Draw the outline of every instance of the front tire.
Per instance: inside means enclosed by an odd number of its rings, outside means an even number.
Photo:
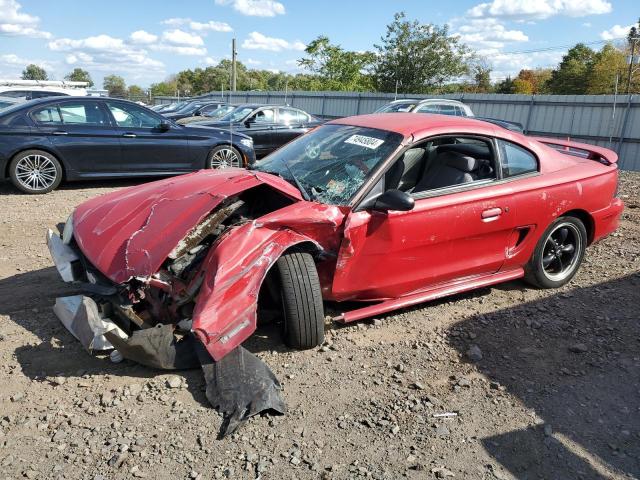
[[[219,145],[211,151],[208,157],[207,163],[208,168],[215,169],[222,169],[231,167],[238,168],[243,167],[242,157],[241,153],[236,148],[231,145]]]
[[[535,248],[534,253],[526,267],[526,274],[525,279],[530,283],[540,288],[558,288],[569,282],[576,273],[583,260],[588,239],[586,229],[582,221],[575,217],[567,216],[558,218],[546,229]]]
[[[10,163],[9,172],[10,178],[13,185],[24,193],[33,194],[43,194],[51,191],[58,187],[62,180],[63,173],[62,168],[59,162],[54,156],[47,152],[39,150],[27,150],[16,155]]]
[[[298,349],[308,349],[321,345],[324,341],[324,312],[322,296],[317,270],[313,258],[310,254],[301,252],[285,253],[277,262],[276,265],[281,287],[282,302],[284,314],[284,331],[285,341],[288,346]]]

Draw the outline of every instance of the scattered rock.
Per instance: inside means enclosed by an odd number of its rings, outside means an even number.
[[[583,343],[577,343],[571,346],[570,345],[569,350],[574,353],[585,353],[588,351],[588,347]]]
[[[182,380],[179,376],[172,375],[167,379],[166,384],[169,388],[174,389],[180,388],[182,384]]]
[[[476,345],[474,344],[475,345],[471,345],[469,349],[467,350],[466,355],[471,361],[476,362],[482,360],[483,356],[481,349]]]

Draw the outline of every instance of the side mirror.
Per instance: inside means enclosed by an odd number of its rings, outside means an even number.
[[[379,211],[408,211],[413,209],[415,205],[415,201],[408,193],[395,189],[388,190],[375,200],[372,209]]]
[[[159,130],[164,132],[170,130],[171,126],[171,125],[169,122],[165,121],[161,121],[161,122],[159,125]]]
[[[256,121],[255,117],[251,117],[246,120],[245,119],[244,125],[248,128],[249,128],[251,124],[255,123]]]

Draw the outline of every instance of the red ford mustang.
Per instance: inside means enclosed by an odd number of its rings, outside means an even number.
[[[401,113],[360,116],[331,121],[280,149],[250,169],[204,171],[124,189],[91,200],[77,207],[60,236],[49,234],[49,246],[63,280],[79,282],[91,295],[77,303],[61,301],[55,310],[87,348],[108,348],[113,342],[124,355],[155,366],[166,366],[167,360],[153,359],[158,353],[136,341],[136,333],[164,331],[179,344],[181,335],[191,331],[217,362],[252,335],[259,319],[282,318],[287,344],[306,349],[323,343],[326,302],[361,301],[361,307],[335,314],[334,321],[349,322],[459,292],[523,277],[539,288],[559,287],[571,279],[581,264],[587,246],[616,230],[624,204],[617,197],[617,154],[603,148],[562,140],[530,138],[479,120],[435,115]],[[171,366],[181,363],[171,354]]]

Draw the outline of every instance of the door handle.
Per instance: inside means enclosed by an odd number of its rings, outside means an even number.
[[[497,208],[493,208],[482,211],[481,216],[483,220],[495,219],[501,215],[503,211],[501,207],[495,207]]]
[[[132,133],[125,133],[124,132],[123,137],[130,138],[136,138],[137,136],[136,134]]]
[[[53,131],[52,134],[53,135],[59,136],[68,135],[68,132],[64,131]]]

